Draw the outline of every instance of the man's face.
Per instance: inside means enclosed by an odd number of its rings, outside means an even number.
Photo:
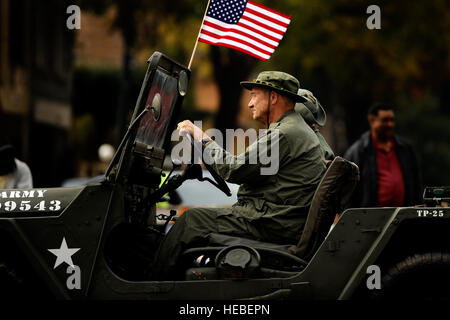
[[[393,137],[395,125],[395,118],[393,110],[379,110],[377,116],[372,116],[374,115],[369,116],[369,124],[372,132],[376,132],[375,133],[379,140],[386,141],[392,139]]]
[[[266,124],[267,118],[267,114],[268,98],[269,96],[268,91],[255,87],[253,87],[250,93],[251,98],[247,106],[251,109],[253,119]]]

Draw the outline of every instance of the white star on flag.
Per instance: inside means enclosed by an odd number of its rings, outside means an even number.
[[[73,267],[73,262],[71,256],[77,252],[81,248],[76,248],[68,249],[66,241],[64,236],[61,245],[59,249],[46,249],[49,251],[54,254],[57,258],[55,262],[54,269],[64,262]]]

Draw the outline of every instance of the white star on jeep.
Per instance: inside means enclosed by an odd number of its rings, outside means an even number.
[[[64,236],[61,245],[59,249],[46,249],[49,251],[54,254],[57,258],[55,262],[54,269],[64,262],[66,262],[69,266],[73,266],[73,262],[71,256],[77,252],[81,248],[76,248],[68,249],[66,241]]]

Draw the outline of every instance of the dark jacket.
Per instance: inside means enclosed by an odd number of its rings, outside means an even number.
[[[349,207],[373,207],[377,206],[378,196],[378,188],[376,151],[372,142],[370,131],[366,131],[348,150],[343,157],[357,164],[360,170],[360,182],[356,188],[351,201]],[[410,206],[423,203],[422,192],[423,192],[422,185],[421,175],[419,171],[417,160],[411,145],[399,136],[394,135],[395,147],[403,176],[405,192],[404,206]]]

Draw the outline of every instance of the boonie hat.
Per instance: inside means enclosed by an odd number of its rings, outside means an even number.
[[[307,101],[305,98],[297,94],[300,87],[299,81],[291,75],[284,72],[278,71],[265,71],[260,73],[254,81],[243,81],[239,83],[244,89],[250,90],[255,87],[260,87],[269,89],[275,91],[292,99],[296,102]]]
[[[296,112],[300,113],[307,123],[315,123],[320,126],[323,126],[326,122],[326,113],[318,100],[313,94],[313,93],[308,90],[304,89],[299,89],[297,93],[303,97],[307,100],[303,102],[296,103],[295,108],[294,108]]]

